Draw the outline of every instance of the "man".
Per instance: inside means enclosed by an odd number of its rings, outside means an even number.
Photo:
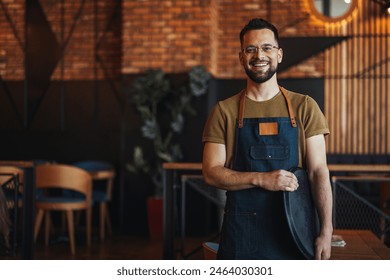
[[[291,92],[279,87],[276,75],[278,64],[282,61],[283,53],[278,41],[278,32],[275,26],[262,19],[252,19],[240,32],[241,50],[238,58],[247,75],[246,89],[235,95],[217,104],[210,115],[204,130],[203,173],[206,183],[228,191],[218,254],[218,259],[303,259],[294,242],[287,224],[283,206],[282,192],[293,192],[299,188],[297,178],[289,170],[296,167],[306,168],[312,188],[313,197],[320,223],[320,231],[315,243],[315,259],[329,259],[331,252],[332,223],[331,219],[332,205],[332,196],[327,165],[324,135],[329,133],[327,123],[316,102],[308,96]]]

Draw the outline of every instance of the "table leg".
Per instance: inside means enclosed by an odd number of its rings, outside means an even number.
[[[174,209],[173,205],[174,201],[173,196],[173,171],[169,170],[163,169],[163,259],[175,259],[174,250]]]
[[[34,235],[34,220],[35,214],[34,210],[35,182],[35,171],[34,167],[24,167],[24,176],[23,199],[23,221],[22,244],[22,259],[26,259],[28,260],[33,259]]]

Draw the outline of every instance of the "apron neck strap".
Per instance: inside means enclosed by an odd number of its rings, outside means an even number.
[[[290,120],[292,127],[297,127],[296,120],[292,107],[290,99],[288,96],[286,89],[282,87],[280,87],[280,89],[282,93],[286,100],[289,113]]]
[[[239,109],[238,128],[242,128],[243,127],[243,123],[244,109],[245,105],[246,89],[244,90],[242,90],[240,98]]]
[[[291,103],[286,90],[282,87],[279,87],[281,92],[283,95],[286,101],[289,114],[289,116],[292,127],[297,127],[296,120],[292,107]],[[242,128],[243,126],[244,113],[245,105],[246,90],[242,90],[240,98],[239,108],[238,121],[238,128]]]

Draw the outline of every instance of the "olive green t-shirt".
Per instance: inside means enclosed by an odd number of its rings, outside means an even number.
[[[224,144],[226,149],[226,161],[225,166],[231,169],[234,149],[234,138],[239,106],[240,92],[238,94],[219,102],[215,105],[205,125],[202,139],[203,143],[210,142]],[[327,122],[323,114],[315,100],[309,96],[287,91],[289,97],[291,102],[294,113],[298,123],[299,162],[299,166],[303,167],[302,161],[306,156],[306,139],[316,135],[322,134],[326,135],[330,133]],[[260,102],[252,100],[246,97],[245,103],[244,118],[281,117],[289,117],[286,100],[280,91],[276,96],[269,100]]]

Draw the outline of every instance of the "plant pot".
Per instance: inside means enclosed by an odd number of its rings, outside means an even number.
[[[149,229],[149,235],[152,240],[155,240],[162,241],[163,237],[163,201],[162,197],[148,197],[147,200],[148,221]]]

